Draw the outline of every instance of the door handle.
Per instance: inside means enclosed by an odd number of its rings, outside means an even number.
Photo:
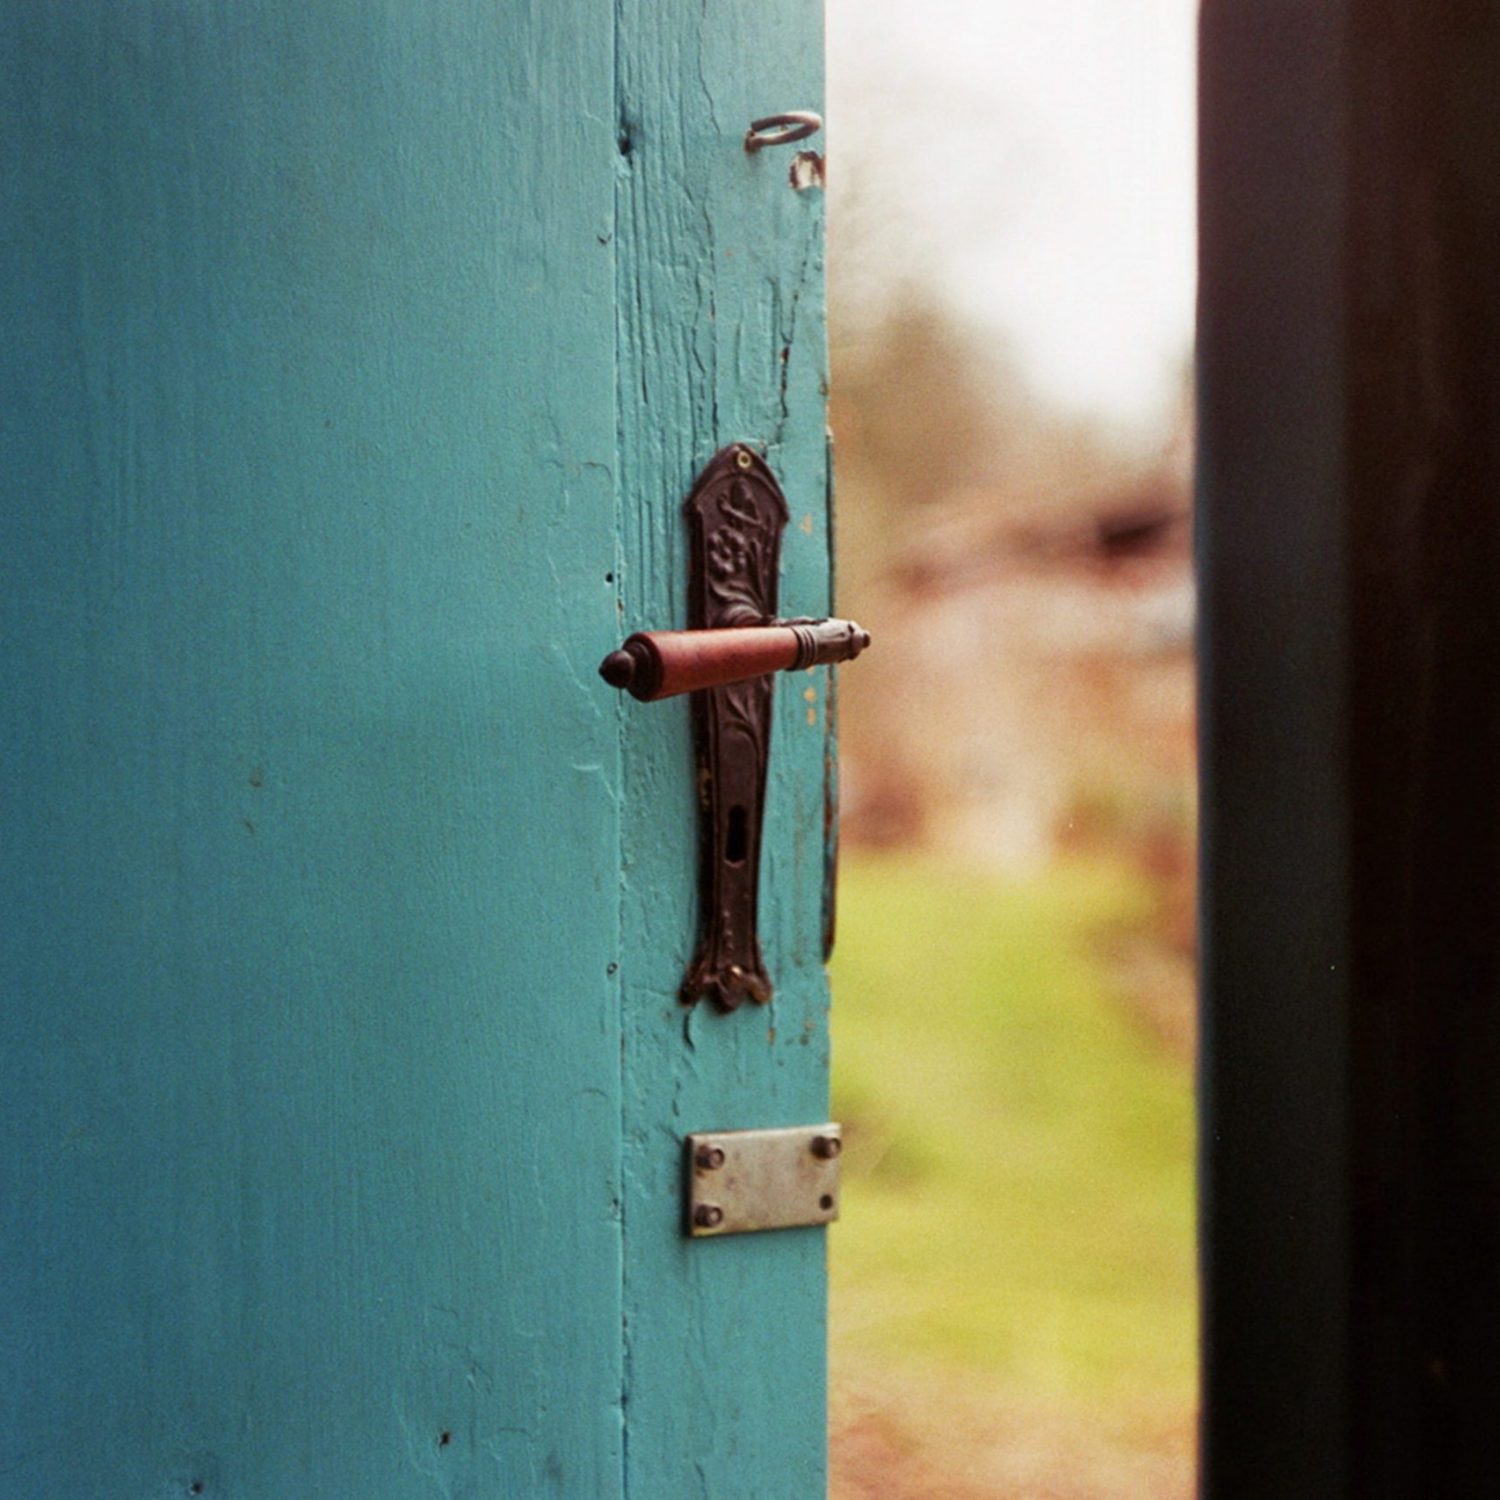
[[[757,935],[759,855],[771,730],[772,673],[852,660],[870,644],[869,634],[852,621],[776,618],[780,541],[790,513],[779,484],[764,460],[745,443],[721,449],[699,475],[684,506],[690,529],[688,630],[637,632],[602,660],[599,671],[606,682],[646,702],[693,692],[699,812],[700,937],[679,993],[685,1005],[710,996],[725,1010],[734,1010],[747,998],[766,1004],[773,994]]]
[[[598,671],[608,684],[648,703],[684,693],[722,687],[774,673],[854,660],[869,644],[871,636],[854,622],[840,619],[796,619],[709,629],[636,633],[603,660]]]

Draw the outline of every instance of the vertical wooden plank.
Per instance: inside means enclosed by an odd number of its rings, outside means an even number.
[[[1355,989],[1351,1129],[1354,1145],[1351,1493],[1388,1500],[1415,1493],[1474,1495],[1500,1492],[1500,1072],[1500,699],[1493,690],[1500,673],[1500,394],[1494,376],[1500,354],[1500,106],[1491,83],[1500,64],[1500,28],[1493,7],[1468,2],[1442,7],[1357,0],[1351,57],[1349,322],[1353,675],[1349,709]]]
[[[1500,1110],[1500,699],[1500,552],[1497,281],[1500,277],[1500,30],[1492,6],[1353,0],[1330,7],[1217,0],[1205,8],[1201,527],[1203,594],[1206,1377],[1205,1488],[1213,1497],[1482,1495],[1500,1488]]]
[[[1202,1454],[1205,1493],[1215,1497],[1327,1497],[1346,1494],[1349,1134],[1348,756],[1343,734],[1348,678],[1344,317],[1345,8],[1290,0],[1210,0],[1204,5],[1202,67],[1199,555],[1203,846],[1201,1195],[1206,1393]]]
[[[0,262],[4,504],[0,508],[0,761],[5,766],[0,991],[0,1493],[18,1500],[79,1496],[615,1496],[621,1487],[617,955],[617,728],[592,666],[617,628],[613,595],[615,418],[613,16],[610,0],[214,5],[13,1],[0,6]]]
[[[637,1497],[810,1497],[824,1493],[824,1231],[812,1228],[692,1243],[682,1235],[682,1137],[689,1131],[817,1122],[826,1116],[827,994],[821,966],[825,673],[778,681],[761,901],[762,936],[777,995],[766,1009],[748,1005],[731,1015],[680,1006],[677,990],[695,938],[693,769],[687,704],[621,705],[625,766],[624,1134],[627,1493]],[[781,606],[789,614],[826,612],[828,578],[824,457],[823,194],[790,185],[791,148],[746,155],[742,142],[750,119],[779,110],[822,108],[822,27],[819,0],[777,0],[719,10],[683,0],[619,0],[621,476],[628,509],[621,556],[628,627],[669,626],[684,622],[686,537],[680,506],[700,465],[724,442],[761,444],[787,493],[793,517],[784,544]]]

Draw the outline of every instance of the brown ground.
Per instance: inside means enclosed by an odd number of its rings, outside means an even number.
[[[832,1405],[832,1475],[829,1500],[1190,1500],[1194,1489],[1194,1418],[1189,1412],[1138,1414],[1126,1424],[1117,1417],[1093,1421],[1081,1410],[1050,1410],[974,1386],[914,1384],[860,1378],[857,1383],[836,1379]]]

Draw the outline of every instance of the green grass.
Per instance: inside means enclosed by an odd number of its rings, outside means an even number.
[[[839,945],[834,961],[834,1115],[846,1123],[845,1188],[832,1254],[835,1374],[865,1364],[919,1363],[931,1369],[985,1374],[1040,1400],[1189,1409],[1195,1397],[1195,1349],[1191,1071],[1137,1024],[1112,992],[1098,937],[1149,920],[1150,895],[1132,876],[1096,867],[1063,867],[1031,882],[1005,883],[929,861],[849,858],[841,876]]]

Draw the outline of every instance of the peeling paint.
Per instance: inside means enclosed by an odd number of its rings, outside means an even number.
[[[823,1325],[823,1250],[817,1235],[690,1254],[679,1237],[682,1133],[826,1118],[826,1073],[818,1045],[796,1046],[808,1009],[826,1004],[826,985],[816,962],[821,733],[798,734],[816,676],[778,689],[762,872],[761,939],[782,983],[766,1013],[746,1006],[731,1016],[675,1004],[696,924],[697,802],[708,788],[694,783],[689,704],[636,713],[622,735],[622,915],[629,991],[621,997],[624,1356],[624,1494],[630,1497],[823,1494],[823,1362],[818,1338],[786,1338],[784,1321],[810,1333]],[[783,188],[792,152],[755,157],[714,147],[744,123],[738,71],[747,55],[786,56],[775,83],[788,102],[818,107],[822,88],[815,48],[785,51],[792,27],[785,8],[686,7],[667,23],[647,0],[620,0],[617,37],[620,96],[639,112],[641,148],[620,187],[619,334],[621,549],[630,569],[622,589],[629,626],[662,629],[683,619],[685,486],[709,454],[730,439],[756,443],[793,494],[818,505],[824,458],[822,307],[823,202]],[[826,526],[820,506],[810,531],[795,510],[783,560],[782,601],[789,614],[825,615]],[[777,1306],[778,1320],[745,1319],[749,1304]],[[720,1392],[702,1415],[701,1391]]]
[[[824,160],[817,151],[804,151],[796,154],[792,160],[789,171],[789,180],[792,187],[799,192],[823,188],[825,184]]]

